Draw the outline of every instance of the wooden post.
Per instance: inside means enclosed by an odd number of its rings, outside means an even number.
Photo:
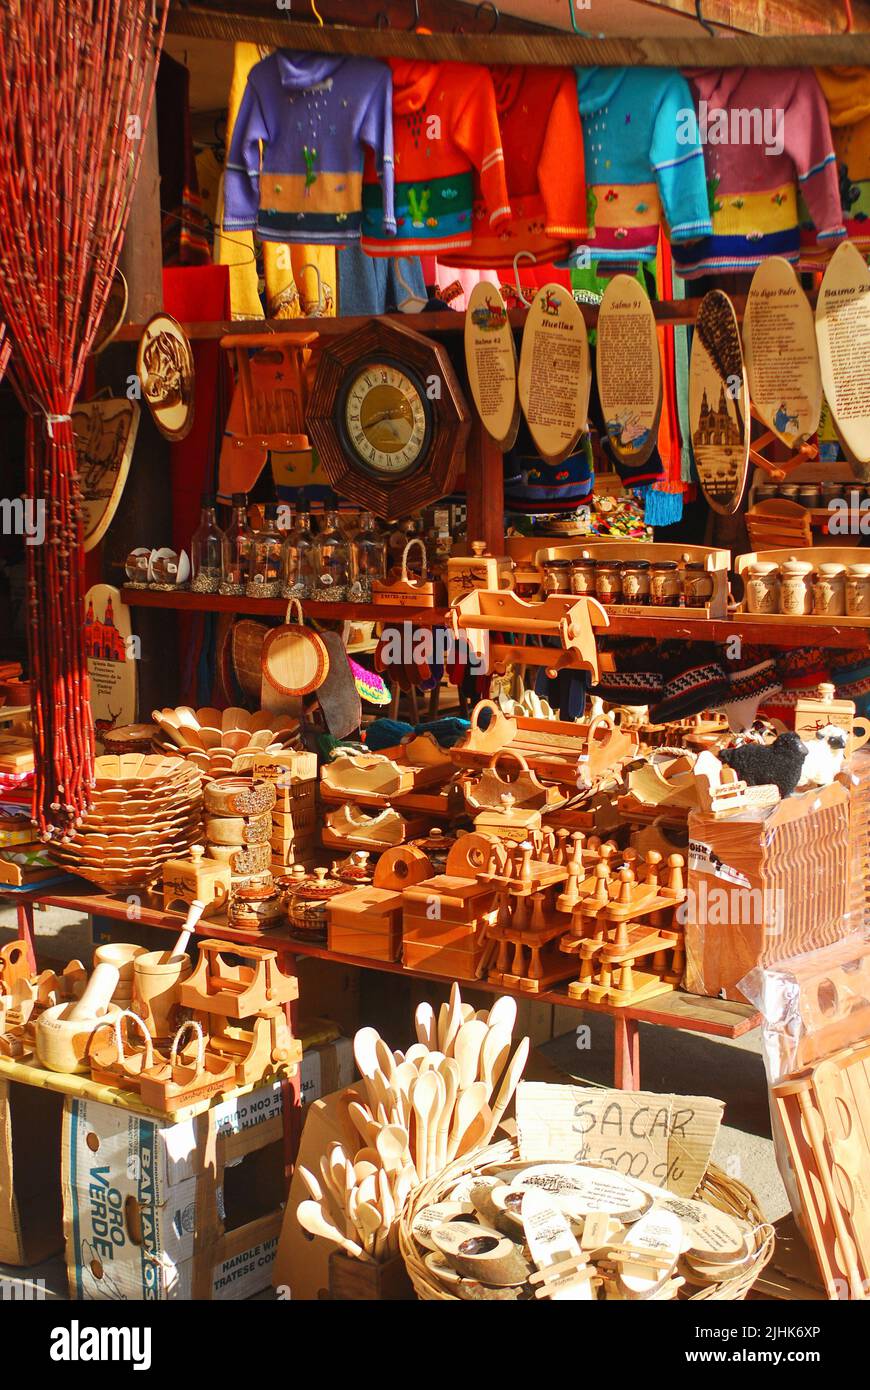
[[[467,505],[467,541],[484,540],[489,554],[498,555],[504,551],[504,504],[503,453],[475,416],[468,443],[465,470]]]

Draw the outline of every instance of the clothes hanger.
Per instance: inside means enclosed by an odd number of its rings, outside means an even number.
[[[535,263],[536,259],[532,252],[524,250],[520,250],[514,258],[513,262],[514,280],[514,286],[517,296],[525,307],[531,307],[532,302],[526,298],[519,281],[518,263],[520,259],[525,257]]]
[[[312,15],[316,20],[319,27],[324,27],[324,21],[316,7],[315,0],[310,0],[310,6]]]

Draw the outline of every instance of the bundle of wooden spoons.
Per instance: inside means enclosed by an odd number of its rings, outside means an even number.
[[[308,1231],[326,1237],[357,1258],[388,1259],[397,1252],[397,1221],[411,1192],[454,1159],[488,1143],[510,1102],[529,1055],[529,1038],[523,1038],[511,1054],[517,1003],[507,996],[498,999],[491,1010],[478,1013],[462,1002],[458,985],[453,984],[449,1004],[442,1005],[438,1018],[429,1004],[420,1004],[415,1017],[417,1040],[406,1052],[393,1052],[373,1027],[360,1030],[354,1040],[354,1055],[362,1079],[359,1087],[347,1089],[342,1098],[345,1145],[334,1143],[321,1161],[321,1181],[307,1170],[300,1170],[312,1200],[301,1204],[297,1218]]]

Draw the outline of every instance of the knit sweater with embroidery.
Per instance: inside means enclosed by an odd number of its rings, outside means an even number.
[[[434,254],[469,246],[472,239],[472,209],[475,170],[479,176],[481,192],[488,208],[489,229],[497,230],[511,217],[493,83],[487,68],[462,64],[414,62],[392,59],[396,237],[384,236],[384,191],[367,166],[363,191],[363,247],[370,255]]]
[[[672,242],[682,242],[709,234],[711,227],[700,141],[678,143],[676,135],[680,111],[693,106],[688,85],[678,72],[670,69],[578,68],[576,72],[579,107],[583,129],[588,216],[588,252],[582,247],[580,253],[596,262],[635,262],[655,259],[660,225],[664,221]]]
[[[836,161],[842,218],[848,238],[866,255],[870,249],[870,71],[865,67],[834,67],[815,71],[826,101]],[[822,268],[837,244],[820,240],[805,198],[799,197],[799,212],[801,216],[801,264],[809,269]]]
[[[479,268],[510,267],[518,254],[542,263],[564,258],[574,244],[586,237],[586,198],[582,136],[574,72],[569,68],[531,67],[500,65],[490,68],[495,90],[511,213],[510,219],[496,231],[489,226],[489,209],[476,178],[471,246],[459,252],[449,252],[441,259],[450,266]]]
[[[836,164],[825,100],[812,69],[729,69],[693,70],[689,74],[698,100],[696,131],[704,135],[705,164],[710,193],[713,234],[687,247],[674,247],[674,270],[686,280],[725,271],[750,273],[769,255],[779,255],[793,263],[798,260],[800,242],[798,203],[799,187],[817,229],[818,243],[834,245],[844,236]]]
[[[340,244],[359,238],[362,219],[362,192],[364,157],[368,149],[372,162],[372,176],[381,179],[382,193],[378,230],[389,239],[394,233],[392,122],[391,118],[392,84],[389,66],[373,60],[279,50],[252,68],[233,133],[226,166],[224,230],[255,228],[261,238],[268,241]]]

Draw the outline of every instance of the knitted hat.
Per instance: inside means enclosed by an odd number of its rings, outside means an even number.
[[[831,674],[827,661],[827,655],[818,647],[783,651],[777,659],[777,671],[781,680],[782,689],[769,697],[765,696],[759,708],[764,717],[778,720],[790,730],[794,727],[795,707],[798,700],[816,692],[819,684],[831,681]]]
[[[866,658],[849,666],[833,669],[832,676],[838,698],[855,701],[856,714],[866,718],[870,715],[870,659]]]
[[[717,660],[696,662],[669,676],[666,681],[662,700],[649,712],[653,722],[662,723],[689,717],[710,707],[720,705],[728,690],[728,680],[724,670]]]
[[[622,704],[630,706],[646,706],[654,703],[661,698],[664,687],[664,677],[660,671],[634,671],[606,672],[601,674],[598,684],[590,692],[612,704]]]
[[[735,733],[743,732],[750,728],[755,720],[759,704],[772,696],[782,688],[774,660],[769,658],[749,667],[728,673],[728,690],[723,700],[723,704],[730,730]]]

